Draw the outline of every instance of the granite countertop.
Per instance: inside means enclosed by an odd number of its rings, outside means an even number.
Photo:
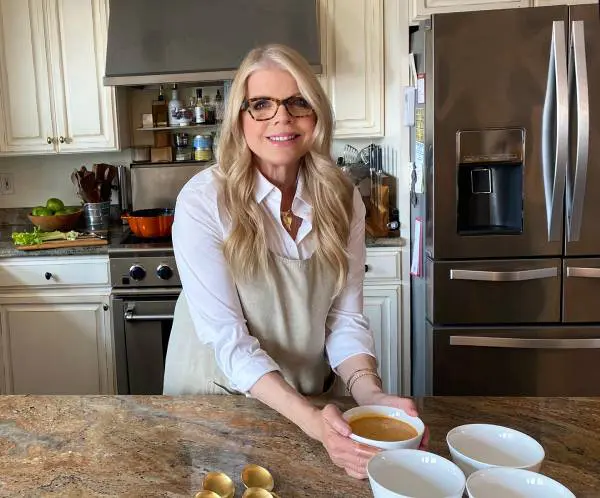
[[[124,231],[129,229],[126,225],[116,224],[110,227],[109,234],[109,244],[105,246],[77,247],[71,248],[51,249],[28,251],[22,251],[15,247],[11,238],[11,233],[15,231],[29,231],[33,229],[33,225],[8,225],[0,226],[0,258],[15,257],[40,257],[71,256],[100,255],[107,254],[112,250],[117,249],[122,245],[121,242]],[[366,238],[366,245],[368,248],[383,247],[400,247],[404,245],[404,239],[400,238],[375,238],[368,236]]]
[[[240,396],[169,397],[163,396],[46,396],[2,396],[0,400],[0,496],[43,496],[53,494],[72,496],[191,496],[201,488],[202,477],[209,471],[221,470],[236,481],[237,497],[241,496],[240,471],[246,463],[262,464],[273,473],[276,485],[275,490],[281,497],[320,497],[359,498],[372,496],[368,482],[353,479],[331,463],[323,447],[303,434],[298,428],[258,401]],[[518,398],[440,398],[417,399],[422,417],[431,430],[430,450],[448,457],[445,435],[452,427],[471,422],[497,423],[522,430],[539,440],[547,452],[541,472],[566,484],[579,498],[600,496],[600,438],[596,435],[600,422],[600,399]],[[353,405],[347,398],[334,401],[343,410]]]

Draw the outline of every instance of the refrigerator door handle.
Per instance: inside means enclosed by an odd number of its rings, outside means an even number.
[[[497,348],[522,349],[600,349],[600,339],[541,339],[519,338],[493,337],[452,336],[450,336],[450,346],[492,347]]]
[[[534,280],[540,279],[558,277],[558,267],[543,268],[527,270],[507,271],[492,271],[474,270],[450,269],[450,280],[464,280],[479,281],[502,282],[508,282]]]
[[[595,278],[600,278],[600,268],[575,267],[567,267],[567,277]]]
[[[569,98],[567,72],[567,59],[564,21],[554,21],[552,27],[552,35],[546,93],[543,111],[542,132],[542,164],[548,231],[548,241],[559,241],[561,237],[564,195],[568,154]]]
[[[577,136],[574,181],[572,177],[572,169],[569,164],[567,172],[567,207],[568,241],[578,241],[580,237],[584,203],[589,151],[590,126],[589,121],[589,94],[585,40],[584,21],[572,21],[571,26],[571,36],[569,66],[569,88],[571,102],[575,101],[577,110]]]

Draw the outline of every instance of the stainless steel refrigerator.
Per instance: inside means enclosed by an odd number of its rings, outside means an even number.
[[[414,264],[411,291],[413,378],[413,394],[458,395],[600,395],[600,13],[597,5],[518,9],[438,15],[410,35],[419,81],[411,152],[416,165],[423,168],[423,189],[416,188],[412,200],[412,255]],[[414,233],[418,222],[422,238]]]

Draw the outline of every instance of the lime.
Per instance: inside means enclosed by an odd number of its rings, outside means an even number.
[[[39,208],[36,213],[35,216],[51,216],[55,213],[53,211],[47,208]]]
[[[65,208],[64,203],[59,199],[55,198],[51,198],[47,200],[46,207],[47,208],[53,211],[59,211],[64,209]]]
[[[61,210],[54,212],[54,215],[67,215],[72,214],[66,209],[62,209],[64,210]]]
[[[38,206],[33,208],[31,213],[33,216],[37,216],[41,215],[38,213],[41,211],[46,211],[46,208],[43,206]]]
[[[80,211],[82,209],[79,207],[75,206],[71,206],[69,207],[65,207],[64,211],[68,214],[72,214]]]

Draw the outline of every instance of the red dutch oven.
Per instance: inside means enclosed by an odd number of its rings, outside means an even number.
[[[171,230],[174,219],[174,209],[164,208],[146,209],[133,211],[128,214],[124,214],[121,218],[127,221],[131,230],[135,236],[142,238],[158,238],[171,236]]]

